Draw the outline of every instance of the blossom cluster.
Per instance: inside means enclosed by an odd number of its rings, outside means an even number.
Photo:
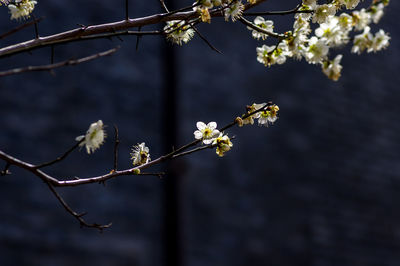
[[[246,107],[247,111],[247,113],[242,115],[242,117],[237,117],[235,121],[238,123],[239,127],[241,127],[246,124],[250,124],[253,125],[255,121],[255,119],[258,119],[258,125],[260,126],[264,126],[268,127],[268,126],[273,124],[278,118],[278,114],[279,108],[276,104],[271,104],[263,103],[259,104],[253,103],[253,104]]]
[[[223,11],[226,22],[230,18],[233,22],[239,18],[243,14],[244,6],[241,0],[199,0],[194,3],[194,10],[197,11],[202,22],[210,23],[211,21],[210,11],[209,10],[215,7],[219,7]],[[248,2],[253,3],[256,1],[251,1],[249,0]]]
[[[172,21],[168,21],[166,27],[165,25],[164,30],[167,34],[167,39],[168,39],[174,43],[181,45],[182,45],[182,42],[186,43],[194,36],[194,32],[193,28],[189,25],[186,24],[185,21],[174,20]]]
[[[213,8],[220,8],[224,14],[225,19],[227,22],[230,18],[232,21],[236,21],[242,14],[244,9],[244,6],[241,0],[197,0],[193,5],[193,10],[197,12],[201,21],[204,22],[210,23],[211,19],[210,10]],[[178,45],[182,45],[182,42],[186,43],[194,36],[194,31],[190,25],[187,25],[185,21],[176,20],[167,22],[167,25],[163,28],[167,35],[167,39]],[[248,2],[252,3],[256,2],[253,0],[248,0]]]
[[[90,154],[96,150],[100,148],[100,147],[104,142],[107,135],[104,129],[104,125],[101,119],[91,124],[85,135],[83,135],[76,137],[76,141],[78,141],[80,147],[85,146],[87,153]],[[151,159],[150,157],[149,148],[145,146],[145,142],[132,146],[131,160],[134,166],[137,166],[148,163]]]
[[[7,6],[11,15],[10,19],[25,19],[30,17],[30,15],[33,11],[37,2],[38,1],[30,0],[18,0],[12,1],[4,0],[0,0],[0,6],[3,4]]]
[[[194,131],[194,138],[199,141],[194,142],[195,145],[200,142],[205,145],[208,145],[203,147],[216,147],[216,154],[221,157],[233,147],[231,140],[225,133],[217,129],[217,123],[213,121],[206,124],[200,121],[196,123],[197,130]],[[236,124],[240,127],[246,124],[254,124],[255,119],[258,119],[258,124],[266,126],[273,124],[278,118],[279,107],[275,104],[269,103],[264,103],[258,104],[254,103],[251,105],[246,106],[246,113],[241,116],[236,118],[234,122],[223,129],[226,129]],[[77,144],[81,147],[85,146],[87,153],[90,154],[99,148],[104,142],[107,135],[104,129],[105,127],[102,120],[98,120],[97,122],[91,123],[85,135],[83,135],[76,137]],[[133,146],[130,153],[132,162],[134,166],[138,166],[146,164],[150,162],[150,151],[143,141],[142,143]],[[135,167],[134,174],[140,174],[140,168]]]
[[[201,140],[203,144],[213,146],[211,147],[216,147],[216,152],[221,158],[225,153],[230,150],[233,145],[230,138],[225,134],[217,129],[217,122],[210,122],[206,124],[200,121],[196,123],[197,129],[194,133],[194,139]],[[255,119],[258,119],[258,124],[261,126],[268,126],[274,123],[278,118],[278,114],[279,108],[277,105],[270,103],[265,103],[257,104],[255,103],[246,107],[247,112],[240,117],[236,117],[234,124],[238,124],[239,128],[246,124],[254,124]]]
[[[389,4],[389,0],[374,0],[369,8],[364,8],[348,13],[344,12],[338,13],[344,9],[352,10],[357,7],[361,0],[334,0],[324,4],[318,4],[318,0],[303,0],[302,4],[295,15],[295,20],[293,26],[293,30],[281,34],[277,44],[269,46],[265,44],[256,48],[258,61],[268,67],[275,64],[281,64],[285,63],[287,58],[301,59],[304,58],[308,63],[320,65],[324,74],[333,80],[337,81],[341,74],[342,67],[340,63],[342,55],[337,55],[333,60],[328,58],[330,49],[344,46],[353,39],[353,46],[351,52],[359,54],[364,51],[371,52],[376,52],[388,47],[390,38],[389,35],[380,29],[376,34],[371,34],[370,23],[378,23],[384,12],[384,7]],[[248,27],[252,32],[252,36],[256,39],[266,40],[268,36],[265,32],[275,34],[273,21],[265,19],[261,17],[255,17],[254,25],[258,27]],[[360,34],[356,35],[352,38],[349,33],[353,31],[364,31]],[[316,27],[312,35],[311,23],[316,23]]]
[[[217,123],[215,122],[210,122],[206,124],[200,121],[196,123],[197,129],[194,133],[194,137],[198,140],[202,140],[202,143],[206,145],[212,145],[217,147],[216,152],[220,157],[224,156],[225,152],[229,151],[233,145],[229,137],[222,132],[220,132],[217,128]]]

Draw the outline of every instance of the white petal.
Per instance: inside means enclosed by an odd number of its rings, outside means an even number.
[[[196,123],[197,128],[200,130],[204,130],[206,128],[206,124],[203,122],[200,121]]]
[[[219,135],[220,133],[220,131],[216,129],[214,131],[213,129],[212,136],[214,137]]]
[[[217,127],[217,123],[215,122],[209,122],[207,126],[209,128],[212,130],[216,129]]]
[[[204,138],[203,143],[207,145],[212,143],[214,140],[215,139],[205,139]]]
[[[201,131],[198,130],[194,132],[195,139],[202,139],[203,135],[201,132]]]

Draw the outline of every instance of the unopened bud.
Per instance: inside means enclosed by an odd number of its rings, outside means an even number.
[[[237,126],[242,127],[244,123],[243,124],[243,119],[239,117],[238,116],[235,120],[235,122],[239,125]]]
[[[133,170],[133,174],[138,175],[139,175],[141,171],[139,170],[141,169],[137,168]]]

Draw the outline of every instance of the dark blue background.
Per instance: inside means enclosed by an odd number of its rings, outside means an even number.
[[[221,126],[244,112],[244,105],[272,100],[281,107],[279,120],[270,128],[251,127],[233,128],[228,134],[236,136],[233,149],[222,159],[210,150],[176,161],[175,167],[181,175],[181,222],[184,265],[196,266],[207,265],[358,266],[398,266],[400,262],[400,151],[399,31],[398,27],[399,1],[392,1],[375,33],[381,27],[391,35],[391,46],[383,52],[358,56],[349,53],[350,47],[343,48],[343,74],[338,82],[329,81],[317,66],[290,60],[286,64],[267,68],[257,62],[255,48],[261,44],[251,38],[250,32],[240,23],[224,23],[222,19],[213,19],[211,25],[200,25],[199,29],[223,54],[216,54],[198,37],[184,46],[175,48],[177,79],[177,142],[182,145],[192,140],[196,121],[215,121]],[[76,66],[57,69],[54,76],[47,73],[30,73],[2,78],[0,82],[0,146],[5,152],[32,163],[39,163],[54,158],[72,145],[75,137],[85,132],[89,124],[101,118],[107,126],[108,138],[104,147],[89,157],[83,150],[73,154],[59,165],[49,168],[48,172],[60,178],[93,176],[107,172],[113,167],[113,124],[118,125],[120,132],[120,168],[130,168],[129,154],[131,145],[145,141],[150,148],[152,159],[164,153],[164,133],[165,47],[170,46],[160,35],[141,38],[139,52],[135,51],[136,37],[92,41],[56,46],[55,61],[84,56],[121,45],[121,49],[112,56]],[[12,167],[12,175],[0,178],[0,265],[165,265],[163,236],[165,231],[163,185],[166,181],[151,177],[123,177],[107,182],[105,186],[95,184],[58,190],[76,211],[88,211],[87,220],[106,223],[112,221],[113,227],[101,234],[95,230],[81,229],[76,221],[68,215],[51,194],[46,185],[33,175]],[[39,32],[43,36],[73,28],[80,24],[93,24],[121,20],[124,16],[124,1],[55,1],[39,1],[35,14],[47,16],[39,25]],[[17,66],[45,64],[50,61],[50,47],[0,60],[1,70]],[[130,16],[135,17],[153,14],[162,11],[158,1],[130,1]],[[297,1],[267,1],[260,10],[285,10],[295,6]],[[33,28],[28,28],[9,39],[0,40],[1,46],[32,38],[34,34]],[[7,10],[2,7],[0,33],[17,26],[19,22],[9,21]],[[289,30],[293,21],[291,16],[275,18],[277,31]],[[187,6],[191,1],[179,1],[176,6]],[[155,170],[166,169],[165,164]]]

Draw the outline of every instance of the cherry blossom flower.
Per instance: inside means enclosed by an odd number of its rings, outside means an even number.
[[[194,133],[195,139],[199,139],[198,140],[202,139],[203,143],[207,145],[212,143],[216,137],[220,133],[219,130],[215,129],[217,128],[217,123],[215,122],[209,122],[207,125],[203,122],[199,121],[196,125],[198,129]]]
[[[76,137],[76,141],[82,142],[78,145],[81,146],[85,146],[86,150],[88,154],[92,153],[102,145],[106,136],[106,134],[104,130],[104,125],[101,119],[96,122],[91,124],[85,135],[83,135]]]

